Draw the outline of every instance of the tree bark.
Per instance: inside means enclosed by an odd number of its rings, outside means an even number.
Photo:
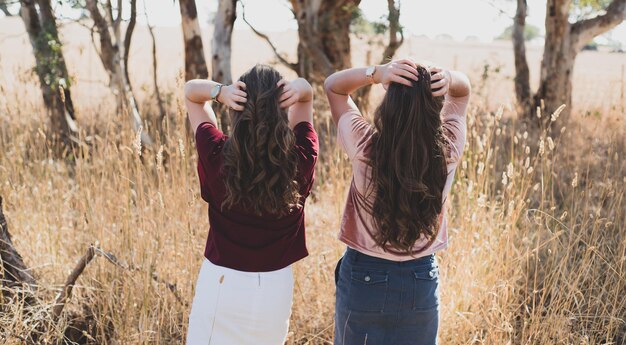
[[[21,256],[14,247],[3,210],[3,201],[1,196],[0,198],[0,257],[1,271],[2,275],[0,276],[3,287],[14,288],[25,284],[31,288],[35,287],[37,282],[30,270],[25,264]],[[2,289],[2,295],[5,295],[7,290]]]
[[[196,5],[194,0],[179,0],[180,9],[182,20],[182,29],[184,38],[185,54],[185,80],[198,79],[204,79],[208,78],[208,73],[201,36],[200,26],[198,21]]]
[[[614,0],[609,5],[606,10],[604,15],[600,15],[595,17],[577,22],[572,25],[572,40],[576,50],[579,51],[595,37],[608,31],[620,24],[626,19],[626,0]]]
[[[542,105],[544,115],[538,122],[546,124],[551,121],[550,115],[562,105],[566,106],[557,120],[559,125],[567,123],[571,114],[572,96],[572,81],[575,59],[580,50],[595,37],[613,28],[626,19],[626,0],[613,0],[606,9],[605,14],[571,24],[569,20],[569,12],[572,0],[548,0],[545,23],[546,33],[544,49],[541,67],[539,88],[532,99],[531,106],[526,112],[526,117],[536,124],[534,108]],[[529,88],[522,87],[518,89],[517,81],[523,82],[527,79],[524,75],[524,68],[518,68],[518,55],[525,55],[523,50],[518,51],[516,46],[516,86],[517,98],[522,104],[526,96],[526,90],[530,96]],[[520,4],[525,5],[525,1],[518,1],[518,14],[525,12],[525,8],[520,9]],[[517,15],[515,25],[519,25]],[[523,37],[523,26],[521,34]],[[518,36],[515,41],[519,40]]]
[[[549,115],[563,104],[567,105],[565,111],[561,114],[563,118],[562,121],[565,121],[569,114],[571,104],[572,78],[575,57],[578,53],[571,44],[570,31],[570,24],[568,20],[571,0],[548,0],[545,25],[546,27],[546,35],[540,75],[540,81],[539,88],[535,96],[534,105],[539,107],[543,99],[545,117],[539,121],[545,122]]]
[[[99,52],[102,63],[109,76],[111,89],[116,96],[118,104],[118,108],[122,113],[127,112],[131,119],[135,131],[139,131],[143,126],[143,122],[138,107],[136,99],[132,90],[127,70],[128,53],[133,32],[134,24],[127,29],[124,40],[122,40],[120,27],[122,15],[121,10],[122,7],[121,0],[118,0],[117,14],[114,18],[110,0],[106,3],[106,17],[101,14],[97,0],[87,0],[86,5],[95,26],[100,37],[100,48]],[[147,131],[141,130],[141,137],[142,144],[150,146],[154,143]],[[136,20],[136,0],[131,1],[131,23]],[[111,28],[113,32],[111,36]]]
[[[290,0],[293,12],[298,23],[298,30],[299,42],[297,48],[297,62],[293,63],[287,61],[278,51],[268,36],[255,29],[246,19],[244,14],[243,19],[257,35],[267,41],[279,61],[286,66],[292,69],[301,77],[305,78],[314,85],[321,85],[326,77],[339,69],[344,69],[351,66],[350,38],[350,27],[352,15],[362,0]]]
[[[232,84],[231,63],[231,44],[233,27],[236,17],[236,6],[237,0],[219,0],[217,15],[215,19],[214,31],[211,45],[212,59],[212,79],[222,84]],[[214,107],[219,116],[220,123],[222,130],[228,131],[230,126],[230,118],[228,108],[220,105],[214,102]]]
[[[326,77],[338,70],[347,68],[351,66],[350,36],[350,25],[353,13],[359,5],[361,0],[324,0],[320,1],[312,0],[290,0],[298,25],[299,40],[298,49],[298,74],[316,84],[321,84]]]
[[[404,36],[402,28],[399,22],[400,14],[400,5],[399,1],[393,0],[387,0],[388,5],[389,37],[389,41],[384,50],[379,64],[383,64],[386,63],[392,59],[397,51],[404,41]],[[368,113],[370,109],[370,99],[371,85],[368,85],[359,89],[354,96],[354,100],[355,102],[363,113]],[[398,39],[398,35],[400,35],[400,39]]]
[[[531,113],[531,99],[530,80],[529,69],[526,54],[525,39],[524,35],[527,12],[527,0],[517,0],[517,9],[514,21],[512,36],[514,52],[515,66],[516,73],[514,81],[517,101],[524,113]]]
[[[59,38],[55,18],[49,0],[20,0],[21,7],[20,14],[29,36],[36,62],[36,68],[44,103],[49,114],[51,125],[51,129],[55,135],[59,135],[62,142],[68,146],[71,142],[71,137],[78,132],[70,89],[70,81],[62,50],[62,44]]]

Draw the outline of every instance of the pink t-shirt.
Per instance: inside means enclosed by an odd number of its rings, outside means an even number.
[[[368,159],[364,150],[368,147],[375,129],[362,116],[358,110],[350,110],[341,116],[338,123],[338,142],[343,147],[352,163],[353,171],[353,177],[347,199],[339,235],[339,239],[350,247],[365,254],[393,261],[405,261],[432,254],[446,248],[448,244],[447,225],[445,204],[440,219],[441,227],[437,237],[430,247],[423,250],[428,243],[427,239],[423,237],[416,242],[413,251],[422,251],[415,255],[409,255],[391,247],[383,248],[376,243],[374,235],[377,233],[372,216],[367,210],[366,205],[373,204],[375,196],[367,191],[371,177],[371,169],[366,163]],[[454,177],[456,168],[461,158],[466,139],[466,112],[469,96],[461,97],[454,97],[446,95],[442,113],[442,124],[448,147],[447,168],[448,174],[443,193],[444,205],[450,191]]]

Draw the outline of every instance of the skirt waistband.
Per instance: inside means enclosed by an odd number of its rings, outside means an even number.
[[[423,256],[415,259],[403,261],[394,261],[376,257],[365,254],[347,246],[347,249],[344,255],[343,259],[348,260],[352,263],[359,263],[375,265],[383,265],[392,266],[400,268],[408,267],[429,266],[437,266],[437,261],[434,254]]]

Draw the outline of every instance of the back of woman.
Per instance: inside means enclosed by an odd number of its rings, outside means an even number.
[[[447,227],[444,206],[465,141],[465,110],[469,94],[469,84],[462,74],[417,65],[408,59],[385,65],[341,71],[326,79],[326,90],[338,128],[338,140],[353,164],[353,179],[347,199],[339,239],[349,247],[336,270],[337,286],[335,324],[335,344],[435,344],[438,326],[438,279],[439,271],[434,253],[447,248]],[[363,118],[349,96],[355,89],[373,82],[382,83],[387,92],[375,113],[373,127]]]
[[[205,80],[194,80],[187,83],[185,93],[190,122],[195,132],[198,155],[198,173],[202,198],[208,203],[208,218],[210,227],[189,320],[187,344],[282,344],[286,339],[293,295],[293,275],[290,265],[308,255],[305,242],[304,207],[312,186],[318,150],[317,136],[312,125],[312,89],[303,78],[288,83],[272,67],[257,65],[247,72],[233,85],[225,85]],[[222,102],[231,108],[232,136],[227,136],[218,129],[214,112],[204,103],[211,100]]]

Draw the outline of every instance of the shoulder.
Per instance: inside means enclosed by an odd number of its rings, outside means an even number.
[[[344,144],[350,144],[358,147],[368,142],[375,130],[373,126],[356,110],[349,110],[341,116],[337,124],[339,140]]]
[[[317,156],[319,149],[318,135],[314,128],[312,123],[307,121],[302,121],[297,124],[293,129],[295,137],[296,145],[297,149],[302,153],[306,155],[312,155]]]
[[[223,146],[223,142],[226,140],[227,136],[214,125],[209,122],[202,122],[198,127],[195,134],[197,150],[201,156],[205,156],[213,152],[214,150]]]

